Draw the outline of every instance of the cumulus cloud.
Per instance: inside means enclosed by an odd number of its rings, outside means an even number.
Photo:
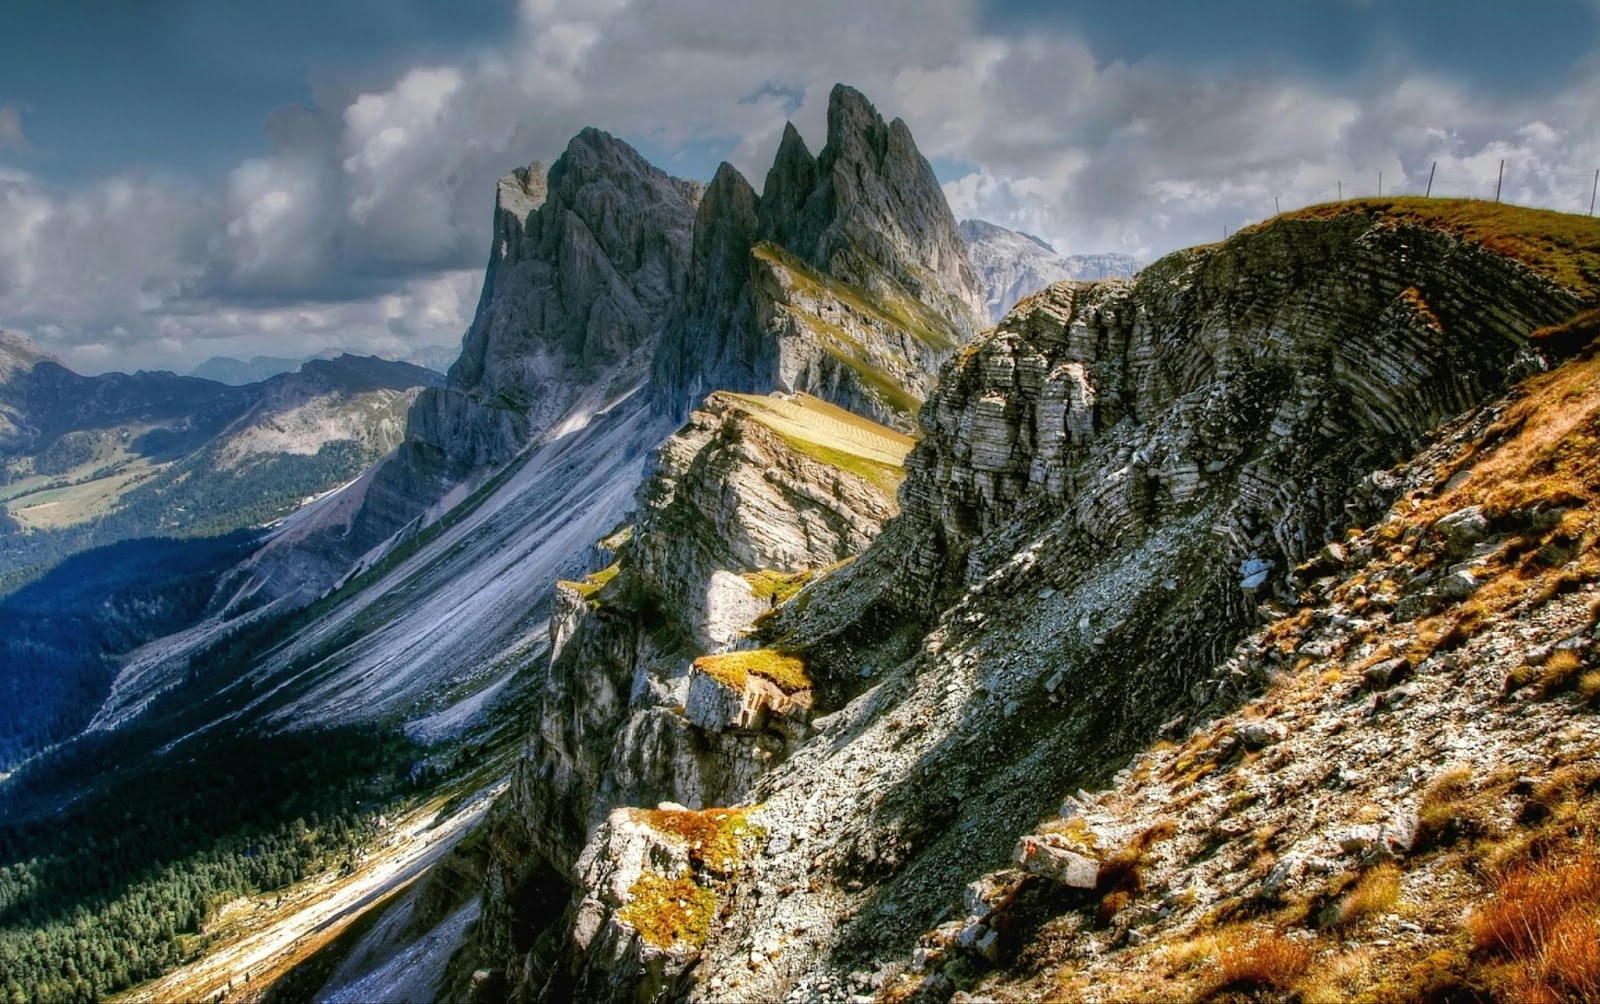
[[[1600,66],[1581,68],[1562,92],[1496,99],[1394,63],[1348,84],[1250,68],[1204,74],[1151,59],[1130,63],[1106,59],[1065,29],[1008,35],[983,31],[967,0],[894,0],[777,5],[684,0],[672,4],[524,0],[503,44],[453,62],[412,66],[378,86],[344,92],[322,85],[309,105],[280,109],[265,122],[269,152],[238,163],[211,191],[180,190],[158,179],[125,176],[62,190],[28,174],[0,169],[0,323],[32,333],[85,368],[182,365],[217,352],[313,350],[329,342],[374,350],[458,340],[476,300],[495,177],[538,156],[549,164],[576,130],[592,124],[659,149],[718,148],[759,187],[787,118],[820,146],[828,90],[836,80],[856,84],[889,115],[902,115],[929,157],[972,167],[944,186],[955,212],[1038,233],[1068,252],[1121,251],[1147,257],[1196,242],[1294,205],[1372,191],[1382,170],[1386,191],[1420,191],[1437,161],[1436,194],[1492,194],[1499,162],[1505,159],[1507,199],[1582,211],[1600,151]],[[20,115],[0,105],[0,148],[22,142]]]

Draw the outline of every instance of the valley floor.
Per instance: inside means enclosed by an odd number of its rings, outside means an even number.
[[[209,1001],[252,1002],[263,1000],[272,985],[322,951],[373,910],[384,910],[479,823],[506,784],[499,780],[469,796],[441,817],[451,800],[442,795],[388,822],[387,833],[370,849],[353,874],[342,876],[326,871],[279,893],[243,898],[225,908],[212,924],[221,926],[222,945],[195,961],[112,999],[123,1002]]]

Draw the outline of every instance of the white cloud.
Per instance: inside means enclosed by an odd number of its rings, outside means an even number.
[[[578,129],[590,124],[670,150],[699,142],[719,145],[759,189],[786,116],[819,148],[828,88],[841,79],[860,87],[886,114],[905,116],[926,155],[974,166],[944,186],[955,211],[1039,233],[1067,252],[1118,250],[1147,256],[1202,241],[1283,207],[1373,191],[1381,169],[1386,190],[1420,191],[1437,160],[1436,194],[1491,194],[1500,159],[1506,160],[1506,199],[1582,211],[1600,151],[1600,68],[1590,64],[1559,94],[1495,99],[1444,80],[1382,68],[1357,85],[1320,82],[1247,67],[1208,77],[1155,62],[1106,62],[1068,33],[986,36],[968,0],[760,4],[681,0],[674,4],[524,0],[504,44],[453,63],[419,65],[359,94],[318,93],[316,107],[283,108],[265,123],[272,152],[237,164],[214,192],[181,191],[155,179],[128,177],[61,191],[23,173],[0,171],[0,323],[41,334],[53,349],[87,366],[180,365],[217,352],[313,350],[329,341],[371,348],[457,340],[475,303],[495,177],[537,156],[549,163]],[[22,133],[19,114],[0,105],[0,146]]]

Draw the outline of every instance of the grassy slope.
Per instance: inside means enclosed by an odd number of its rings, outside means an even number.
[[[1600,218],[1477,200],[1410,198],[1360,199],[1316,205],[1285,213],[1257,226],[1265,228],[1282,219],[1328,219],[1360,212],[1382,219],[1439,229],[1520,261],[1591,303],[1600,302]]]
[[[809,395],[801,394],[787,397],[724,393],[720,396],[734,403],[741,411],[779,435],[789,446],[806,456],[857,475],[886,490],[893,491],[904,477],[903,462],[915,441],[909,437]]]

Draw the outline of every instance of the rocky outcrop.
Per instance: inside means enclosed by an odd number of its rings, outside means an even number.
[[[576,882],[578,899],[595,895],[583,864],[590,836],[618,806],[654,805],[663,799],[695,808],[727,804],[745,797],[758,774],[806,735],[809,697],[795,694],[794,669],[774,653],[767,661],[787,671],[772,685],[760,653],[735,653],[724,658],[740,665],[738,678],[697,666],[698,655],[740,644],[753,619],[861,549],[893,513],[899,463],[911,440],[814,399],[715,394],[658,453],[656,471],[639,492],[639,512],[614,564],[580,582],[562,584],[552,622],[552,660],[540,700],[536,732],[492,823],[493,853],[484,919],[484,959],[501,968],[513,957],[511,984],[519,997],[533,996],[552,975],[549,960],[516,948],[517,930],[549,930],[559,945],[569,934],[548,904]],[[689,713],[697,683],[721,696],[731,713],[711,718]],[[739,717],[750,677],[773,690],[757,715]],[[636,953],[634,942],[611,939],[605,953]],[[643,987],[648,966],[637,974],[611,976]],[[527,889],[542,890],[529,907]],[[594,964],[573,948],[575,961]]]
[[[1522,263],[1437,228],[1358,206],[1325,219],[1283,219],[1214,247],[1172,255],[1129,282],[1061,284],[1020,305],[995,332],[950,362],[922,415],[924,437],[909,458],[900,514],[858,560],[814,584],[759,625],[760,638],[801,660],[816,701],[806,740],[765,766],[743,798],[763,804],[769,831],[760,869],[728,904],[694,971],[695,993],[709,999],[799,999],[882,983],[887,959],[906,956],[973,878],[1008,863],[1022,835],[1056,809],[1061,792],[1107,780],[1136,747],[1251,687],[1252,671],[1226,661],[1236,641],[1293,593],[1287,572],[1355,520],[1383,511],[1395,486],[1383,470],[1418,449],[1433,426],[1481,401],[1527,364],[1528,334],[1575,311],[1578,297]],[[598,701],[577,695],[546,705],[545,734],[602,735],[628,676],[619,672]],[[1093,855],[1045,840],[1022,858],[1083,885],[1089,860],[1097,873],[1139,835],[1106,831]],[[576,761],[547,757],[518,793],[523,808],[538,813]],[[642,775],[604,767],[584,787],[628,797],[618,780]],[[1278,732],[1261,728],[1236,741],[1271,745]],[[566,817],[569,835],[597,821]],[[969,941],[1003,948],[975,927]]]
[[[1050,244],[1033,235],[1010,230],[982,220],[968,219],[960,222],[960,231],[973,267],[982,287],[990,320],[996,324],[1022,299],[1057,281],[1130,278],[1142,267],[1142,263],[1130,256],[1114,253],[1063,256]]]
[[[731,166],[723,164],[700,206],[686,308],[668,323],[655,364],[655,396],[660,409],[682,416],[711,389],[805,391],[893,425],[907,427],[940,362],[982,326],[981,299],[959,234],[936,179],[901,120],[886,123],[859,92],[840,84],[830,95],[827,144],[814,157],[792,125],[787,127],[760,196]]]

